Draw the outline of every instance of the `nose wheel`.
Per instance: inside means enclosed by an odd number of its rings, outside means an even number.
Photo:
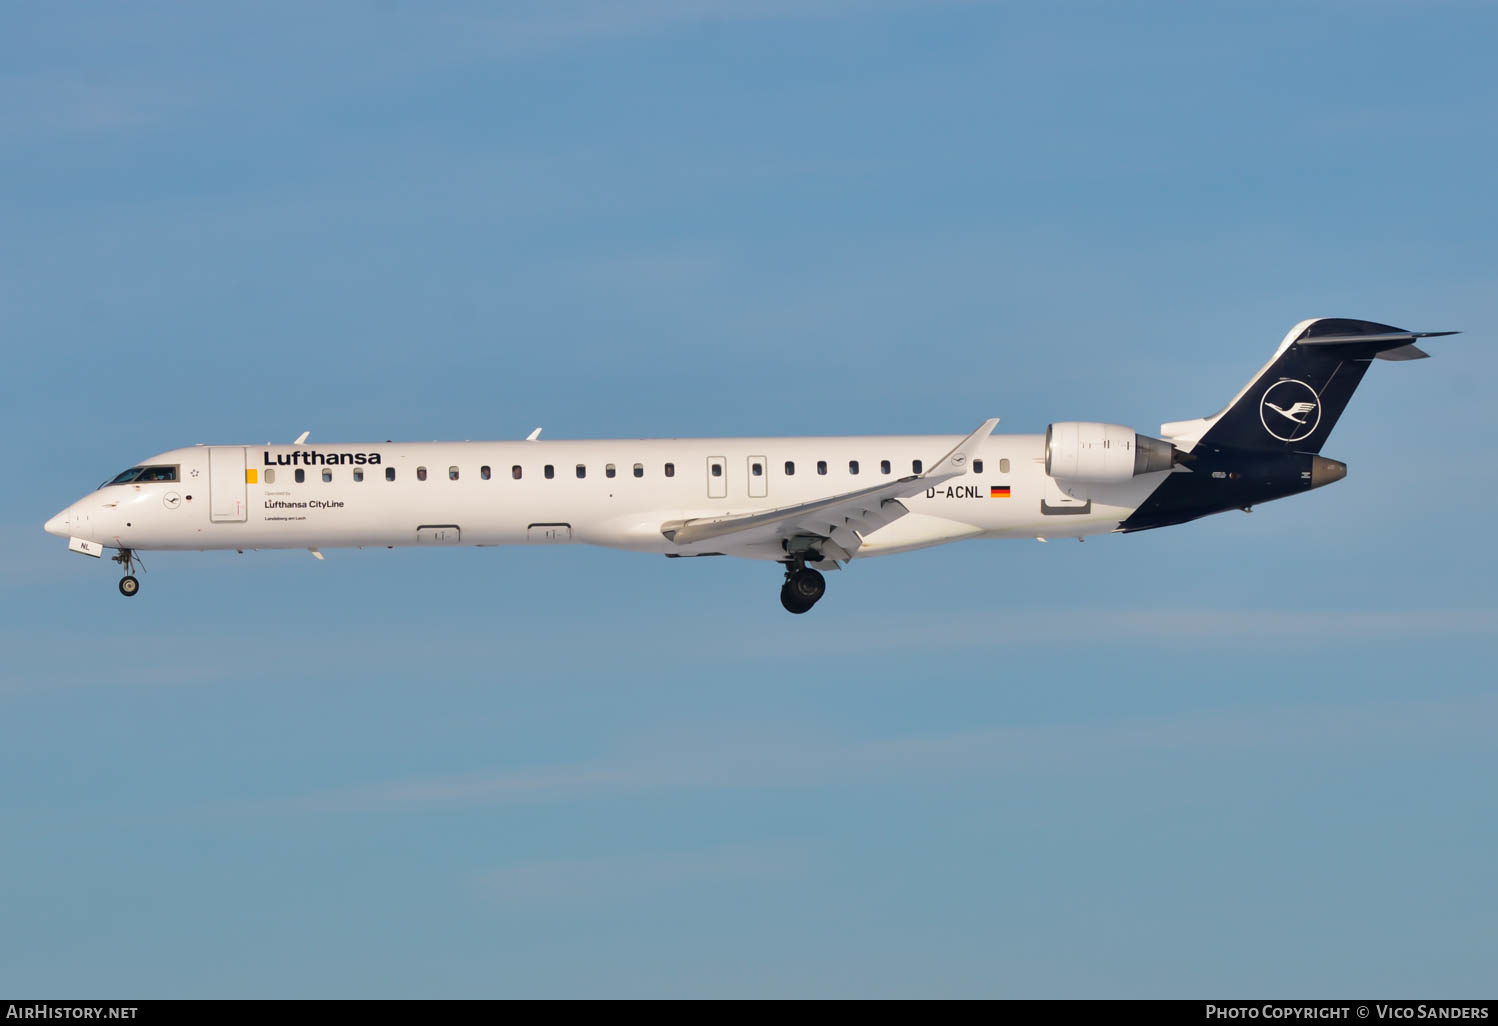
[[[123,548],[112,558],[115,562],[120,563],[125,572],[118,586],[120,593],[127,598],[135,596],[138,592],[140,587],[139,580],[133,575],[138,562],[143,572],[145,567],[131,549]]]
[[[810,610],[823,595],[826,587],[823,575],[814,569],[805,566],[795,567],[787,566],[786,579],[782,587],[780,597],[782,606],[789,612],[796,614],[803,614]]]

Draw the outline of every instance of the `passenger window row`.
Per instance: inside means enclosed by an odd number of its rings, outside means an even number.
[[[447,468],[447,476],[450,481],[460,481],[460,468],[454,465]],[[138,480],[175,480],[175,468],[149,468],[172,471],[172,476],[160,476],[153,478],[139,477]],[[267,467],[263,475],[265,484],[275,484],[276,470]],[[720,462],[712,462],[710,469],[712,476],[721,477],[725,470]],[[816,474],[824,476],[828,474],[828,462],[820,459],[816,464]],[[851,459],[848,464],[848,474],[855,475],[860,474],[860,461]],[[555,479],[555,465],[543,465],[543,477],[548,480]],[[517,464],[511,467],[511,477],[515,480],[523,480],[523,467]],[[668,462],[663,465],[664,476],[671,479],[675,477],[675,464]],[[418,466],[415,472],[418,481],[428,481],[428,469],[424,466]],[[321,478],[324,483],[333,482],[333,470],[325,466],[321,471]],[[880,473],[887,476],[892,472],[891,460],[880,460]],[[634,478],[643,478],[645,474],[644,464],[634,463],[632,470]],[[586,464],[576,464],[575,471],[576,479],[585,479],[587,475]],[[479,468],[480,479],[492,480],[491,466],[485,465]],[[1010,460],[1004,457],[999,462],[999,472],[1007,475],[1010,471]],[[604,473],[606,478],[616,478],[616,464],[605,464]],[[911,473],[920,474],[923,470],[923,462],[917,458],[911,462]],[[296,468],[293,477],[298,484],[306,480],[306,469]],[[786,476],[794,476],[796,469],[794,461],[785,461],[784,472]],[[386,467],[384,473],[386,481],[396,481],[396,467]],[[364,468],[356,468],[352,472],[354,482],[363,482],[365,474]],[[973,471],[980,474],[984,472],[984,461],[976,458],[973,462]],[[752,464],[752,474],[757,477],[763,475],[763,465],[757,461]]]
[[[461,476],[459,466],[448,466],[447,475],[449,481],[459,481]],[[276,481],[276,470],[268,467],[263,474],[264,483],[273,485]],[[478,469],[480,478],[487,481],[492,479],[492,468],[485,464]],[[417,481],[428,481],[428,469],[424,466],[418,466],[415,470]],[[632,468],[634,478],[643,478],[645,474],[645,464],[635,463]],[[515,480],[523,480],[523,467],[517,464],[511,467],[511,477]],[[333,469],[325,466],[321,471],[321,480],[326,483],[333,481]],[[306,479],[306,469],[298,468],[294,470],[295,483],[304,483]],[[664,476],[671,478],[675,476],[675,464],[668,462],[663,465]],[[543,476],[549,480],[555,477],[555,466],[549,464],[543,466]],[[356,482],[362,482],[365,478],[364,468],[357,468],[352,471],[352,479]],[[574,468],[577,479],[586,479],[586,465],[579,464]],[[611,479],[617,476],[616,464],[606,464],[605,476]],[[396,481],[396,467],[385,467],[385,480]],[[160,477],[153,480],[175,480],[171,478]]]

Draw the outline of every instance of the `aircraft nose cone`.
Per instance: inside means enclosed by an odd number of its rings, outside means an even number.
[[[62,537],[70,537],[70,508],[62,511],[48,520],[44,525],[44,529],[47,533]]]

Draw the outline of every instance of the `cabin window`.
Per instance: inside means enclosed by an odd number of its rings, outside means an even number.
[[[613,479],[616,475],[616,468],[614,464],[606,464],[605,472],[606,478]]]
[[[975,473],[983,473],[983,461],[980,459],[975,459],[972,464],[972,468]]]
[[[786,461],[784,465],[784,471],[786,476],[794,476],[795,470],[795,465],[793,461]]]
[[[363,469],[357,468],[352,471],[353,480],[357,483],[364,481],[364,473]]]
[[[762,463],[756,461],[751,464],[751,476],[760,477],[764,475],[764,468]]]
[[[714,477],[721,477],[723,473],[723,466],[719,463],[713,463],[711,466],[711,475]]]
[[[859,472],[859,461],[855,460],[849,460],[849,473],[856,476]]]
[[[268,468],[263,473],[263,480],[265,484],[275,484],[275,470],[272,468]]]
[[[584,479],[586,475],[586,470],[585,465],[580,464],[576,466],[576,477],[579,479]]]
[[[669,463],[669,462],[664,465],[664,475],[668,478],[674,477],[675,470],[674,463]]]
[[[881,460],[880,467],[881,473],[887,475],[891,473],[891,461],[887,460]]]
[[[301,468],[297,468],[294,473],[294,478],[297,483],[303,483],[305,480],[305,470]]]
[[[544,465],[543,472],[543,477],[549,480],[554,478],[555,473],[553,465]]]
[[[633,467],[633,473],[635,478],[642,478],[644,475],[644,468],[642,464],[636,463]]]
[[[394,482],[396,479],[396,469],[393,467],[386,467],[385,475],[387,482]]]
[[[458,466],[449,466],[449,481],[458,481],[460,476]]]
[[[416,474],[418,481],[427,481],[427,469],[423,466],[419,466],[416,471]]]
[[[827,475],[827,465],[826,461],[817,461],[817,473],[820,475]]]
[[[515,480],[522,480],[522,467],[519,465],[512,465],[512,478]]]
[[[324,483],[328,483],[331,482],[333,477],[331,469],[327,468],[323,468],[321,476]]]
[[[491,480],[491,469],[489,465],[485,465],[480,467],[481,480]]]
[[[1000,472],[1006,474],[1010,473],[1010,461],[1006,458],[1001,459],[999,464]]]
[[[912,472],[919,475],[922,471],[922,461],[918,459],[912,461]]]

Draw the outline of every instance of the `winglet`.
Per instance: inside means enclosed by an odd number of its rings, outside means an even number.
[[[542,427],[537,427],[526,437],[525,441],[534,441],[538,439],[542,431]]]
[[[999,418],[990,418],[926,471],[921,478],[948,478],[968,473],[970,468],[973,456],[980,445],[993,431],[999,422]]]
[[[299,445],[304,444],[310,433],[310,431],[304,431],[298,436],[292,444],[295,445]]]

